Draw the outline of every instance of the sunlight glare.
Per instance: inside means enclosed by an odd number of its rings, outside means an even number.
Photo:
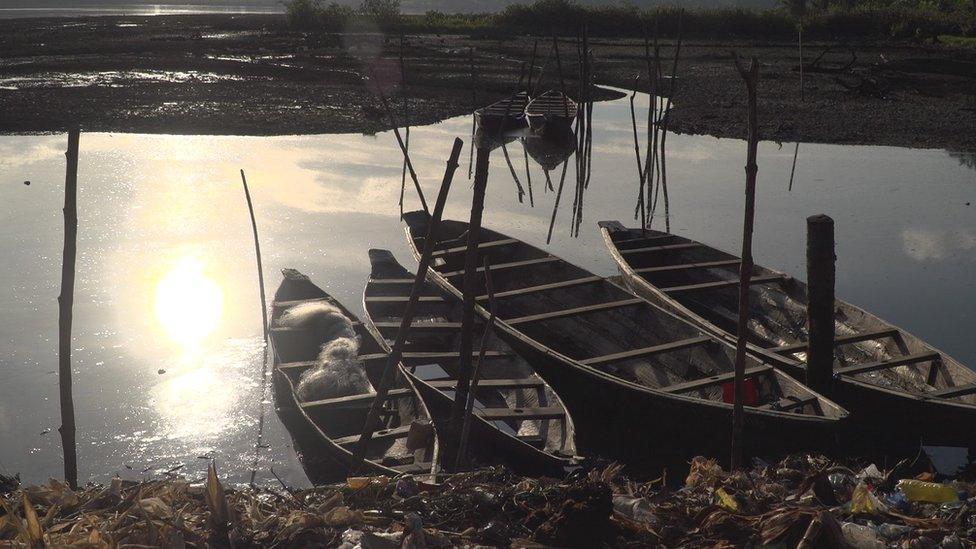
[[[157,319],[169,337],[179,344],[188,347],[197,345],[216,328],[221,316],[223,304],[223,296],[220,286],[205,274],[200,263],[191,259],[183,259],[174,265],[158,282],[155,293],[155,311]]]

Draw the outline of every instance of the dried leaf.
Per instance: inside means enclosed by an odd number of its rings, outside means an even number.
[[[225,493],[217,475],[215,463],[211,462],[208,471],[205,499],[210,513],[210,523],[215,532],[222,536],[226,535],[227,527],[229,520],[229,515],[227,502]]]
[[[43,530],[41,526],[39,518],[35,509],[28,498],[27,494],[25,491],[22,496],[23,507],[26,523],[26,530],[28,537],[27,542],[33,545],[41,542],[43,538]]]

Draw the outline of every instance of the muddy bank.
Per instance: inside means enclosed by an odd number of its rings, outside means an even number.
[[[513,91],[534,46],[531,39],[488,40],[457,36],[408,36],[402,54],[406,71],[401,75],[399,38],[361,31],[340,36],[315,36],[291,32],[279,16],[212,16],[132,17],[0,21],[0,132],[50,132],[76,122],[89,131],[110,131],[262,135],[307,133],[374,132],[389,128],[380,97],[389,97],[401,119],[405,113],[411,124],[426,124],[464,113]],[[831,50],[807,74],[801,100],[795,45],[693,42],[683,46],[671,129],[681,132],[737,137],[745,135],[745,93],[727,53],[732,49],[745,56],[756,55],[761,60],[760,113],[762,138],[775,140],[894,145],[976,151],[976,52],[894,44],[869,44]],[[635,74],[644,70],[643,47],[633,40],[597,41],[593,43],[597,83],[633,88]],[[560,86],[549,42],[542,41],[535,64],[544,68],[540,89]],[[575,91],[576,47],[565,41],[561,57],[567,88]],[[805,44],[808,61],[821,53],[827,44]],[[661,52],[668,59],[673,51],[668,43]],[[380,85],[366,87],[365,76]]]

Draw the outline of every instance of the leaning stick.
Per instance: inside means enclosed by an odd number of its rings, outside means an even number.
[[[378,85],[376,91],[393,127],[394,134],[406,162],[407,168],[410,174],[422,206],[425,212],[429,214],[430,212],[417,176],[409,156],[409,152],[400,133],[398,123],[394,114],[386,98],[381,89],[380,90]]]
[[[244,170],[241,168],[240,173],[244,190],[251,222],[256,256],[261,306],[261,314],[264,340],[267,345],[269,333],[267,314],[266,300],[263,270],[258,233],[252,202]]]
[[[466,403],[463,426],[458,448],[458,462],[461,466],[466,463],[467,455],[467,443],[473,418],[473,407],[476,397],[481,375],[481,367],[484,361],[487,349],[487,343],[491,334],[496,316],[496,303],[491,278],[489,261],[487,256],[484,260],[484,269],[486,281],[486,290],[489,301],[490,315],[483,332],[480,344],[478,359],[472,374],[470,391]]]
[[[453,147],[436,201],[435,206],[426,237],[424,248],[409,299],[404,309],[397,335],[380,381],[376,394],[366,418],[356,453],[356,468],[364,463],[369,443],[375,430],[378,426],[379,413],[388,396],[390,386],[393,384],[419,298],[423,291],[427,273],[438,236],[440,222],[455,171],[458,167],[458,161],[464,142],[456,137]]]

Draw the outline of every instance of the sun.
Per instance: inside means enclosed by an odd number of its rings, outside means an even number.
[[[203,266],[194,259],[182,259],[162,276],[156,286],[154,307],[157,320],[170,338],[175,342],[185,347],[194,347],[216,329],[222,313],[223,303],[223,295],[220,286],[204,273]]]

